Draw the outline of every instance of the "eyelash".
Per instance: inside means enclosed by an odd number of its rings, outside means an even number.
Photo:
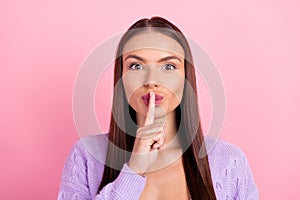
[[[175,65],[170,63],[166,63],[168,64],[163,65],[163,69],[164,68],[169,65],[170,66],[174,67],[173,68],[172,70],[173,70],[177,69]]]
[[[143,66],[139,63],[133,63],[129,65],[129,69],[134,70],[138,70],[133,68],[133,67],[137,65]]]
[[[134,70],[138,70],[140,69],[135,69],[134,66],[139,65],[142,67],[143,67],[143,65],[139,63],[133,63],[129,65],[129,69]],[[177,69],[175,65],[171,63],[167,63],[165,64],[164,64],[162,68],[166,70],[166,69],[165,68],[166,66],[170,66],[171,65],[173,69],[170,69],[173,70]],[[167,71],[171,71],[169,70],[167,70]]]

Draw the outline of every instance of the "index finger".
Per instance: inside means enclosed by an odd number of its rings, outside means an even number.
[[[148,110],[145,118],[144,125],[145,126],[146,126],[150,125],[154,123],[154,119],[155,107],[155,94],[152,90],[150,93],[149,103],[148,106]]]

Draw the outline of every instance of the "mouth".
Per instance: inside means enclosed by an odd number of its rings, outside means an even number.
[[[155,105],[157,105],[161,104],[161,101],[162,103],[164,97],[158,94],[155,94]],[[146,93],[148,94],[143,95],[142,98],[143,101],[146,106],[150,105],[149,104],[150,98],[150,93]]]

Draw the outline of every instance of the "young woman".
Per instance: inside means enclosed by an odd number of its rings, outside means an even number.
[[[200,123],[197,100],[195,72],[192,55],[188,42],[180,30],[167,20],[160,17],[154,17],[150,19],[142,19],[133,24],[123,36],[118,46],[114,71],[114,94],[109,133],[83,138],[75,143],[66,161],[64,166],[58,199],[139,199],[146,200],[167,199],[177,200],[239,199],[258,199],[258,191],[245,155],[239,148],[219,140],[211,151],[207,153],[204,147],[209,140],[204,138]],[[98,149],[92,153],[88,150],[86,143]],[[100,156],[93,156],[97,151]],[[198,156],[201,151],[203,156]]]

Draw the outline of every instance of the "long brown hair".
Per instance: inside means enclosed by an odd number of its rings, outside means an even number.
[[[122,37],[117,48],[114,71],[114,83],[115,89],[122,76],[123,65],[122,60],[122,52],[125,45],[129,39],[143,30],[138,28],[149,28],[167,35],[174,39],[183,47],[185,55],[185,84],[182,101],[176,109],[176,117],[177,127],[181,145],[187,147],[183,154],[183,164],[186,178],[186,182],[190,193],[193,200],[215,200],[216,198],[213,186],[209,164],[207,155],[200,158],[199,153],[201,148],[204,144],[204,137],[202,131],[198,109],[198,105],[196,97],[197,93],[195,71],[193,64],[192,54],[188,43],[185,37],[177,27],[165,19],[160,17],[153,17],[150,19],[142,19],[133,24]],[[123,164],[129,161],[130,155],[116,150],[115,146],[128,152],[132,152],[134,141],[135,139],[134,134],[138,128],[132,121],[136,122],[136,113],[126,100],[123,84],[118,94],[114,93],[112,111],[108,138],[112,144],[108,146],[106,159],[106,163],[102,180],[98,190],[99,191],[107,184],[114,181],[118,176]],[[124,125],[125,129],[120,128],[116,121]],[[191,86],[192,91],[187,89],[187,82]],[[119,114],[113,116],[113,111]],[[156,27],[160,29],[155,30]]]

